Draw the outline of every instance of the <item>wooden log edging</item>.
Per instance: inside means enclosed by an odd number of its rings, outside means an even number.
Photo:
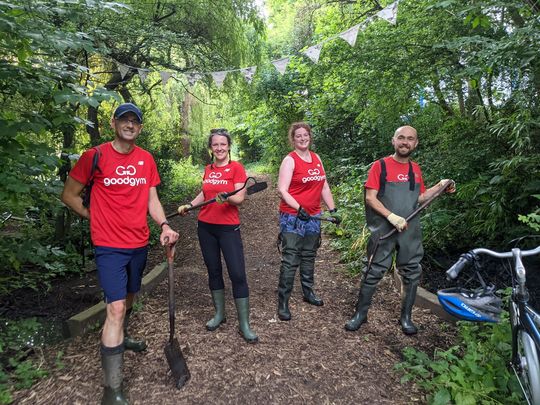
[[[430,310],[434,314],[447,321],[451,322],[455,322],[459,320],[444,310],[440,304],[436,295],[419,286],[417,290],[417,294],[415,304],[418,307]],[[401,278],[398,273],[397,269],[394,268],[392,272],[394,280],[399,291],[402,293],[402,282]]]
[[[67,320],[64,329],[67,338],[71,338],[85,334],[86,332],[102,325],[106,317],[106,306],[103,301],[75,315]],[[145,276],[143,277],[140,294],[146,294],[153,290],[167,275],[167,263],[163,263],[158,265]]]

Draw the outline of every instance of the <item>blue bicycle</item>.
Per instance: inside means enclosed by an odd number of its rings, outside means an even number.
[[[462,320],[486,322],[498,322],[502,300],[495,295],[495,289],[493,285],[488,286],[480,275],[482,265],[479,255],[486,255],[499,259],[511,259],[512,292],[510,301],[509,314],[512,333],[512,356],[510,365],[517,377],[527,402],[533,405],[540,405],[540,314],[529,305],[529,293],[526,286],[526,270],[521,257],[540,255],[540,245],[534,249],[528,250],[522,250],[515,248],[508,252],[499,253],[485,248],[478,248],[462,255],[458,261],[446,272],[448,279],[455,280],[466,265],[473,264],[476,274],[482,286],[474,290],[465,289],[459,287],[439,290],[437,294],[441,304],[446,311]]]

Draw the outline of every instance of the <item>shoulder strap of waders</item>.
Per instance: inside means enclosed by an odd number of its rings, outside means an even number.
[[[380,197],[384,196],[385,188],[387,173],[385,161],[382,157],[379,161],[380,162],[381,170],[379,182],[379,190],[376,197]]]
[[[409,182],[409,187],[410,191],[414,191],[415,187],[415,177],[413,169],[413,166],[411,161],[409,161],[409,170],[408,174]]]

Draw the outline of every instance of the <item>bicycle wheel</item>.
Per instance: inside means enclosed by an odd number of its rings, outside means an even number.
[[[526,331],[520,330],[518,334],[518,355],[521,363],[520,372],[519,372],[521,381],[526,391],[529,403],[535,405],[540,405],[540,368],[537,348],[536,347],[534,341]]]

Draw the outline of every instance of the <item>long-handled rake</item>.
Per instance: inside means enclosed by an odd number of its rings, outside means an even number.
[[[246,188],[247,196],[261,191],[267,188],[267,182],[259,182],[253,177],[248,177],[243,186],[240,188],[231,192],[225,193],[224,198],[227,198],[236,194],[242,190],[246,187],[249,181],[253,181],[255,183]],[[212,203],[216,201],[217,197],[204,201],[198,204],[192,206],[186,210],[186,212],[197,209]],[[167,220],[180,214],[176,212],[171,214],[167,215]]]

